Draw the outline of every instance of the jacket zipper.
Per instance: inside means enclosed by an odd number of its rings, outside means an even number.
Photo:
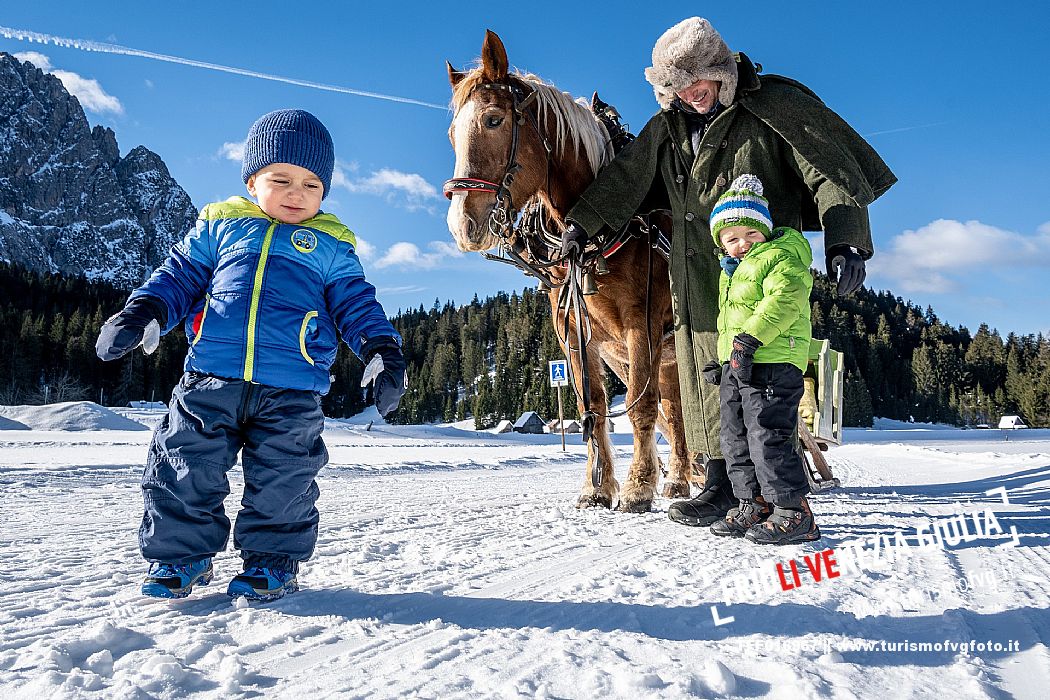
[[[277,226],[277,222],[271,221],[264,238],[254,277],[248,320],[246,357],[243,377],[246,382],[253,382],[256,331],[258,311],[262,288],[262,283],[274,232]]]

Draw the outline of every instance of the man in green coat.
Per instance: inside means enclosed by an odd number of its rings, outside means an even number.
[[[708,223],[713,204],[737,175],[751,172],[763,181],[773,218],[780,225],[799,230],[824,230],[827,270],[842,296],[855,290],[864,280],[864,263],[873,253],[867,207],[897,180],[872,147],[806,87],[786,77],[760,74],[744,53],[733,53],[706,19],[695,17],[680,22],[662,35],[653,49],[653,65],[644,71],[661,107],[636,138],[600,173],[568,215],[562,249],[568,254],[605,227],[619,231],[638,210],[670,209],[673,217],[670,275],[675,321],[675,341],[689,449],[704,454],[707,480],[704,491],[694,499],[671,504],[669,517],[685,524],[703,526],[718,520],[734,505],[719,444],[719,393],[701,380],[704,366],[717,358],[717,303],[719,266]]]

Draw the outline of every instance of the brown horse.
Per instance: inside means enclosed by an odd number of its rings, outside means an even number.
[[[448,133],[456,155],[454,179],[445,185],[451,203],[446,222],[462,251],[485,251],[500,245],[516,249],[523,260],[540,265],[537,250],[551,250],[551,242],[515,240],[523,234],[512,225],[516,217],[531,204],[541,204],[545,228],[559,233],[564,227],[564,216],[601,167],[613,157],[608,130],[593,113],[562,91],[532,75],[509,72],[507,54],[500,38],[489,30],[483,45],[480,67],[461,73],[448,64],[454,118]],[[585,296],[590,336],[586,344],[590,410],[594,412],[593,439],[589,442],[587,474],[577,505],[613,507],[618,498],[620,511],[649,512],[660,472],[654,429],[657,425],[673,448],[662,494],[666,497],[687,497],[694,458],[686,448],[673,339],[667,331],[673,322],[666,261],[651,251],[648,241],[633,236],[602,264],[597,294]],[[606,420],[608,405],[599,355],[626,385],[628,413],[635,435],[633,460],[622,491],[615,478],[613,453]],[[554,325],[571,361],[578,398],[582,396],[582,369],[575,316],[559,305],[559,290],[550,291]],[[567,267],[549,264],[545,269],[556,283],[565,281]]]

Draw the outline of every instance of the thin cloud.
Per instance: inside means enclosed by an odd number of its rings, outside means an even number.
[[[109,43],[103,43],[80,39],[60,37],[31,31],[0,26],[0,35],[7,39],[48,44],[85,51],[137,57],[200,68],[260,79],[279,82],[328,91],[417,105],[447,111],[447,106],[401,97],[274,75],[238,68],[140,50]]]
[[[364,262],[369,262],[374,260],[376,256],[377,250],[375,246],[363,239],[357,237],[355,251],[359,258]]]
[[[806,235],[806,238],[810,243],[813,254],[813,260],[810,267],[823,273],[826,272],[825,252],[825,237],[823,232]]]
[[[388,168],[383,168],[364,177],[353,177],[342,168],[337,166],[333,174],[332,187],[342,187],[350,192],[360,194],[369,194],[382,197],[391,203],[412,210],[423,209],[433,212],[433,204],[441,199],[437,188],[425,180],[420,174],[408,173]]]
[[[432,241],[427,245],[431,252],[424,252],[415,244],[408,242],[398,242],[391,246],[384,255],[375,262],[375,267],[382,268],[395,266],[404,269],[429,270],[439,267],[450,258],[460,258],[464,254],[455,246],[445,241]]]
[[[962,290],[973,275],[995,271],[1006,271],[1018,268],[1050,268],[1050,222],[1044,223],[1031,235],[1022,234],[972,220],[964,222],[940,218],[919,229],[905,231],[894,238],[885,252],[880,251],[869,263],[870,273],[894,281],[894,288],[906,292],[948,293]]]
[[[41,53],[34,51],[12,53],[15,58],[23,62],[31,63],[36,67],[45,72],[50,72],[52,66],[48,57]]]
[[[225,142],[218,151],[217,155],[222,158],[239,163],[243,160],[245,141],[238,142]]]
[[[30,63],[45,72],[53,75],[61,81],[66,90],[77,98],[84,109],[96,113],[124,114],[124,109],[119,99],[107,93],[95,79],[89,79],[70,71],[55,69],[46,55],[33,51],[11,54],[21,61]]]

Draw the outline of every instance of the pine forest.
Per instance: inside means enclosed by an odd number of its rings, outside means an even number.
[[[874,417],[994,428],[1002,414],[1018,414],[1031,427],[1050,427],[1050,339],[1042,335],[1005,335],[982,325],[975,331],[942,323],[931,308],[922,309],[889,293],[863,289],[844,299],[834,297],[826,278],[817,272],[812,301],[813,336],[827,338],[846,356],[844,405],[846,425],[870,426]],[[410,390],[390,420],[401,424],[473,419],[477,428],[487,428],[531,409],[547,420],[557,416],[557,395],[548,383],[547,361],[562,357],[550,318],[547,295],[530,290],[500,294],[460,306],[436,301],[432,307],[401,311],[391,320],[404,339]],[[117,362],[103,363],[95,357],[94,342],[103,321],[122,307],[127,292],[104,282],[35,273],[0,263],[0,352],[6,361],[0,364],[0,405],[37,404],[88,399],[116,407],[138,400],[166,402],[182,371],[186,342],[181,329],[170,333],[150,357],[138,351]],[[334,386],[324,400],[326,415],[344,418],[362,411],[370,397],[359,387],[363,365],[344,345],[332,370]],[[566,417],[576,415],[575,398],[567,390],[564,399]],[[616,394],[624,388],[609,372],[607,387]]]

